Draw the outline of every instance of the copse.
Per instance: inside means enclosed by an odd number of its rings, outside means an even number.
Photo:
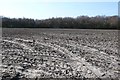
[[[93,17],[83,16],[79,16],[75,18],[70,17],[66,17],[62,18],[63,17],[53,18],[55,17],[43,20],[37,20],[25,18],[11,18],[3,17],[2,20],[2,27],[5,28],[63,28],[78,29],[118,29],[118,16],[97,16]]]

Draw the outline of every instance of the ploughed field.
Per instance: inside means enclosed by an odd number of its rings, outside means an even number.
[[[5,78],[12,78],[16,76],[20,77],[18,78],[24,78],[22,77],[29,78],[118,78],[120,73],[120,67],[119,69],[120,64],[120,60],[118,52],[118,31],[116,30],[83,30],[73,29],[75,30],[69,29],[19,29],[11,28],[13,29],[4,28],[2,32],[2,40],[0,43],[2,46],[2,62],[1,67],[2,77]]]

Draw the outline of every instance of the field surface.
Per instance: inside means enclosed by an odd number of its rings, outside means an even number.
[[[118,78],[120,74],[120,67],[119,69],[120,64],[120,60],[118,52],[118,31],[116,30],[92,30],[66,29],[17,29],[13,28],[13,29],[4,28],[2,32],[2,40],[0,43],[2,46],[2,62],[1,66],[2,76],[4,78],[10,77],[9,78],[17,77],[16,76],[20,78],[26,77],[27,78],[77,78]]]

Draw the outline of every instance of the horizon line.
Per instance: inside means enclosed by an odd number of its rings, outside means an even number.
[[[4,18],[4,17],[13,19],[14,18],[19,19],[20,18],[24,18],[37,20],[42,20],[54,18],[67,18],[67,17],[71,18],[75,18],[83,16],[89,17],[93,17],[102,16],[107,17],[116,16],[120,16],[118,15],[96,15],[92,16],[86,15],[81,15],[77,16],[73,16],[75,17],[71,16],[67,16],[61,17],[63,16],[58,16],[54,17],[53,15],[53,17],[43,18],[45,19],[41,18],[42,19],[38,18],[26,17],[25,16],[21,17],[16,17],[4,16],[0,16],[0,17]]]

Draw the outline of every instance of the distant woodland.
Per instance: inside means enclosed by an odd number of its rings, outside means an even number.
[[[70,17],[66,17],[62,18],[63,17],[53,18],[55,17],[51,18],[42,20],[33,19],[29,18],[14,18],[2,17],[2,27],[5,28],[63,28],[78,29],[118,29],[118,16],[97,16],[93,17],[83,16],[79,16],[75,18]]]

